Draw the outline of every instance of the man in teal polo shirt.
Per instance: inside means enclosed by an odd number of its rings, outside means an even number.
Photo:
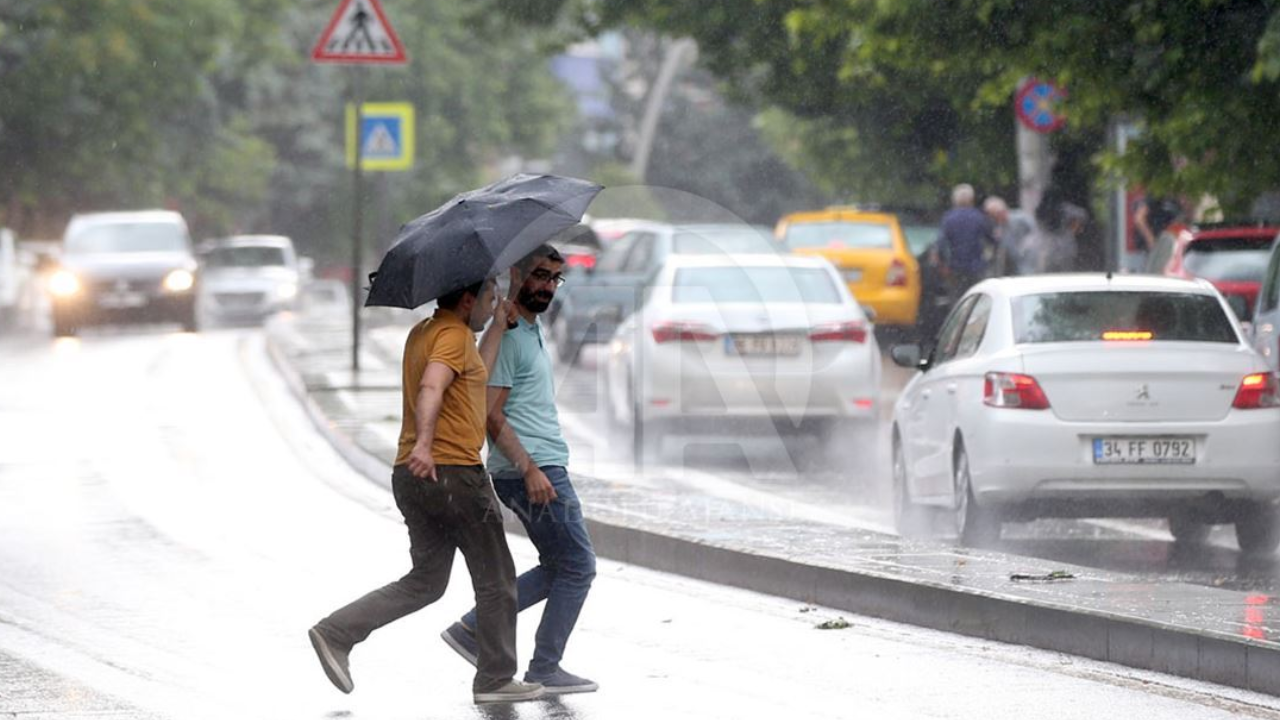
[[[546,604],[535,638],[535,650],[525,680],[542,684],[547,695],[595,691],[598,684],[565,671],[559,664],[595,575],[595,558],[576,493],[566,470],[570,452],[560,429],[555,401],[552,364],[538,316],[550,306],[556,290],[563,281],[564,258],[550,245],[543,245],[517,265],[520,288],[515,303],[519,321],[504,334],[495,367],[488,381],[488,432],[491,445],[487,463],[499,499],[518,516],[539,553],[539,564],[516,579],[519,612],[544,600]],[[475,609],[442,633],[442,638],[474,666],[476,660]],[[568,233],[590,232],[579,225]]]

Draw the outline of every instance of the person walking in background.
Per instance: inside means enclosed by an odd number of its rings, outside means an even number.
[[[517,265],[519,293],[515,300],[517,324],[503,337],[495,369],[489,380],[489,466],[498,496],[518,517],[538,552],[539,564],[517,578],[519,611],[546,600],[536,635],[536,647],[524,680],[542,685],[549,695],[596,691],[597,683],[568,672],[559,665],[596,573],[596,562],[579,501],[566,469],[570,455],[558,421],[551,363],[538,315],[548,309],[563,278],[564,258],[550,245],[544,245]],[[442,633],[442,638],[467,661],[475,664],[477,615],[474,608]]]
[[[975,207],[975,190],[970,184],[959,184],[952,191],[952,208],[943,216],[938,239],[934,247],[936,258],[953,300],[960,297],[970,287],[985,277],[988,269],[987,251],[994,248],[991,223],[985,214]]]
[[[1135,204],[1133,211],[1133,222],[1136,248],[1130,259],[1131,269],[1136,272],[1151,272],[1146,266],[1162,234],[1172,226],[1182,221],[1185,215],[1182,204],[1175,198],[1146,195]]]
[[[991,276],[1026,275],[1032,270],[1027,258],[1027,240],[1035,230],[1035,222],[1026,212],[1019,210],[1011,210],[1003,199],[997,196],[990,196],[983,202],[983,210],[991,224],[993,237],[998,250]]]
[[[1030,247],[1035,249],[1028,257],[1033,273],[1059,273],[1076,271],[1079,251],[1078,239],[1086,224],[1089,216],[1086,210],[1072,203],[1046,196],[1037,209],[1037,229],[1029,238]]]
[[[412,568],[405,576],[333,612],[310,629],[309,638],[327,676],[344,694],[353,690],[348,658],[352,648],[378,629],[439,599],[446,590],[456,550],[461,550],[471,575],[478,609],[476,622],[477,671],[473,681],[473,699],[478,703],[532,700],[544,694],[541,685],[516,682],[516,597],[514,565],[506,541],[500,507],[482,466],[480,453],[484,440],[486,382],[507,324],[507,304],[494,309],[495,283],[490,280],[440,296],[435,314],[415,326],[408,335],[403,358],[403,415],[398,454],[392,472],[392,494],[408,528]],[[492,316],[495,320],[478,351],[474,336]]]

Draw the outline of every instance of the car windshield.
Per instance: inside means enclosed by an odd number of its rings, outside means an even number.
[[[767,234],[749,227],[740,228],[706,228],[679,230],[674,234],[673,249],[676,254],[760,253],[776,253],[778,249],[772,238]]]
[[[853,222],[815,222],[795,223],[788,226],[785,239],[786,246],[791,249],[811,248],[826,249],[867,248],[885,249],[892,248],[892,237],[890,225],[880,223]]]
[[[187,246],[185,234],[181,226],[173,223],[150,222],[97,224],[84,227],[67,238],[64,250],[69,253],[87,254],[100,253],[160,252],[184,250]]]
[[[758,267],[700,267],[680,269],[676,272],[672,297],[673,303],[758,304],[789,303],[839,304],[841,300],[839,292],[826,271],[814,268]]]
[[[1192,275],[1213,281],[1232,282],[1262,282],[1269,258],[1271,238],[1231,237],[1198,238],[1187,246],[1183,260],[1184,269]]]
[[[262,246],[220,247],[211,251],[205,256],[205,262],[208,267],[214,268],[284,266],[286,262],[284,250],[278,247]]]
[[[1232,324],[1216,297],[1200,294],[1168,292],[1113,291],[1047,293],[1018,297],[1013,300],[1013,324],[1016,343],[1035,343],[1125,340],[1180,341],[1237,343],[1238,339]]]

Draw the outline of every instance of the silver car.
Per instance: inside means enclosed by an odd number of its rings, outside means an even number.
[[[298,258],[291,239],[277,235],[239,235],[211,242],[201,247],[202,278],[200,302],[202,310],[209,319],[226,322],[260,322],[273,313],[293,309],[299,290],[300,275]]]
[[[1272,371],[1280,370],[1280,241],[1275,241],[1272,245],[1265,275],[1257,297],[1254,311],[1252,340],[1254,347],[1266,360]]]

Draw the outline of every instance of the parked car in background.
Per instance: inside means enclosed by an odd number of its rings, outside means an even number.
[[[1212,524],[1233,523],[1241,550],[1269,554],[1280,542],[1280,473],[1280,395],[1275,374],[1250,346],[1222,295],[1208,281],[1135,276],[1065,275],[988,279],[971,288],[947,317],[932,354],[922,360],[919,345],[896,346],[890,351],[896,364],[920,369],[902,391],[894,409],[892,432],[894,507],[900,529],[919,525],[920,505],[950,510],[963,543],[983,544],[997,540],[1003,520],[1023,521],[1041,517],[1164,517],[1178,543],[1202,543]]]
[[[663,437],[674,432],[732,432],[725,422],[744,419],[770,421],[771,429],[812,434],[831,444],[868,440],[879,418],[880,354],[869,320],[832,265],[822,258],[760,253],[752,255],[671,255],[642,287],[643,305],[620,325],[612,337],[605,365],[610,417],[617,425],[633,430],[636,458],[659,456]]]
[[[16,238],[13,232],[6,228],[0,226],[0,330],[16,325],[18,312],[27,270],[20,262]]]
[[[177,322],[187,331],[195,331],[197,324],[196,313],[197,267],[186,223],[180,213],[152,209],[148,211],[77,214],[70,221],[65,232],[59,266],[49,277],[54,334],[60,336],[72,335],[88,324],[119,321],[146,322]]]
[[[607,343],[619,323],[634,311],[641,289],[670,255],[707,254],[777,254],[778,246],[765,228],[743,224],[699,224],[673,225],[661,223],[639,223],[623,236],[607,246],[592,267],[569,273],[567,283],[557,294],[558,309],[552,329],[559,359],[564,362],[576,362],[584,344]]]
[[[226,322],[260,322],[273,313],[294,308],[301,282],[298,258],[290,238],[278,235],[238,235],[208,242],[201,246],[199,254],[202,270],[200,302],[202,309],[210,320]]]
[[[834,264],[858,302],[874,310],[876,324],[907,327],[916,325],[921,293],[920,274],[917,260],[895,215],[889,213],[864,211],[851,207],[834,207],[819,211],[794,213],[784,216],[777,225],[775,234],[787,251],[797,254],[823,256]]]
[[[1280,230],[1277,226],[1234,226],[1199,228],[1163,234],[1149,261],[1149,270],[1152,274],[1185,278],[1205,278],[1220,290],[1241,320],[1251,320],[1273,242]]]
[[[1280,371],[1280,239],[1272,243],[1263,279],[1254,308],[1252,324],[1252,342],[1254,347],[1266,360],[1272,371]]]

